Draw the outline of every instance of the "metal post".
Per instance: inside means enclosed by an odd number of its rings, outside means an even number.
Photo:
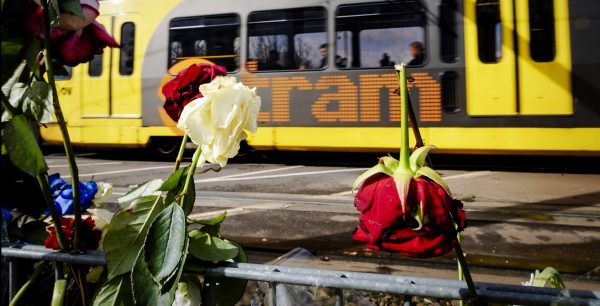
[[[269,306],[275,306],[276,304],[276,291],[277,283],[273,282],[269,282],[267,301]]]
[[[405,306],[411,306],[412,304],[412,295],[405,295],[403,296],[404,300],[403,306],[404,305]]]
[[[7,258],[8,264],[9,282],[9,286],[8,291],[9,301],[12,301],[18,289],[17,270],[17,263],[18,265],[17,259],[13,258]]]
[[[344,304],[343,293],[343,289],[337,288],[335,290],[335,306],[343,306]]]

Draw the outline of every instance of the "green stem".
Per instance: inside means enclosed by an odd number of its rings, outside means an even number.
[[[477,298],[477,294],[466,260],[464,257],[460,242],[458,240],[457,243],[455,247],[455,251],[459,265],[459,271],[462,271],[462,275],[463,275],[467,285],[471,298]]]
[[[183,156],[185,149],[187,143],[188,137],[187,133],[184,133],[184,134],[180,147],[175,163],[174,169],[175,171],[178,170],[180,165],[182,161]]]
[[[47,173],[43,173],[36,176],[41,189],[49,211],[53,222],[59,245],[62,251],[65,252],[69,251],[69,245],[67,241],[64,233],[62,229],[62,225],[60,221],[60,215],[56,209],[52,195],[49,185],[49,182]]]
[[[410,171],[409,158],[409,143],[408,124],[409,126],[408,117],[408,99],[407,82],[406,67],[404,63],[395,66],[398,75],[401,100],[401,144],[399,161],[400,163],[400,170],[404,172]]]
[[[18,305],[20,303],[18,303],[21,298],[27,290],[37,279],[43,270],[46,266],[46,263],[42,263],[35,267],[33,274],[32,274],[27,281],[20,289],[16,294],[11,301],[9,305],[10,306]]]
[[[66,280],[64,279],[59,279],[55,281],[52,299],[51,304],[51,306],[62,306],[64,303],[66,288]]]
[[[185,203],[185,199],[187,195],[187,191],[192,180],[200,157],[202,152],[202,150],[200,146],[198,146],[194,154],[192,159],[192,163],[189,169],[188,170],[185,183],[182,194],[181,198],[182,199],[178,202],[182,204]]]
[[[80,239],[81,217],[80,195],[79,184],[78,169],[76,164],[73,150],[65,121],[58,98],[52,63],[52,53],[50,39],[50,19],[47,0],[42,0],[41,2],[43,10],[44,28],[45,39],[44,40],[45,47],[44,56],[47,74],[49,83],[52,89],[53,97],[53,105],[55,114],[62,136],[65,150],[70,170],[71,178],[75,220],[74,231],[73,252],[80,252]]]

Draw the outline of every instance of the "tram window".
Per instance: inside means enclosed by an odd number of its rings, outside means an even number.
[[[479,59],[485,63],[495,63],[499,62],[502,56],[502,29],[500,21],[500,5],[498,0],[477,0],[476,5],[476,17]]]
[[[454,71],[448,71],[444,72],[441,78],[442,100],[442,107],[445,113],[455,113],[460,111],[460,108],[458,94],[458,85],[459,75]]]
[[[419,1],[411,1],[400,3],[378,3],[343,5],[338,7],[336,14],[336,33],[337,39],[335,48],[336,64],[339,68],[369,68],[390,66],[398,62],[408,62],[410,66],[422,66],[425,62],[425,30],[426,20],[424,10]],[[419,47],[414,48],[410,45]]]
[[[326,29],[326,10],[322,7],[301,8],[271,11],[259,11],[251,12],[248,17],[248,56],[251,69],[260,71],[273,70],[301,70],[305,69],[312,70],[325,68],[322,64],[320,49],[327,44]]]
[[[96,77],[100,76],[102,73],[103,58],[103,54],[96,54],[93,59],[89,62],[89,66],[88,71],[89,76]]]
[[[440,20],[439,24],[441,36],[440,35],[441,45],[440,54],[443,62],[450,63],[456,62],[458,60],[457,47],[457,42],[458,38],[456,21],[457,5],[456,0],[443,0],[439,7]]]
[[[58,80],[67,80],[71,79],[72,75],[72,67],[65,65],[63,65],[61,70],[60,67],[55,70],[55,79]]]
[[[530,52],[531,57],[534,61],[541,62],[549,62],[553,60],[556,52],[555,41],[554,14],[553,0],[529,0]]]
[[[134,57],[135,28],[135,24],[131,22],[127,22],[122,25],[121,30],[121,43],[120,54],[119,71],[121,75],[130,75],[133,73]]]
[[[237,71],[239,66],[239,45],[240,19],[237,14],[225,14],[221,15],[200,16],[176,18],[170,21],[169,32],[169,50],[168,63],[170,67],[179,61],[191,58],[200,58],[225,67],[228,72]]]

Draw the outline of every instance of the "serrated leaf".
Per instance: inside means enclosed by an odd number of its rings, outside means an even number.
[[[189,234],[189,252],[197,258],[205,261],[216,262],[228,260],[236,257],[239,253],[239,247],[231,242],[210,235],[197,229],[194,229]]]
[[[175,272],[181,258],[186,237],[186,222],[184,213],[180,206],[176,204],[171,204],[160,213],[153,222],[148,233],[144,247],[146,260],[148,264],[148,268],[153,276],[159,283],[164,284]]]
[[[131,203],[137,199],[142,197],[151,195],[158,191],[163,182],[161,179],[153,179],[155,180],[148,181],[136,187],[123,196],[118,199],[119,206],[123,209],[129,207]]]
[[[449,187],[443,178],[434,170],[428,167],[424,166],[425,167],[422,167],[416,171],[416,177],[421,176],[421,175],[426,177],[432,180],[444,188],[444,189],[451,198],[452,194]]]
[[[22,104],[21,108],[24,113],[29,116],[37,122],[46,123],[52,120],[52,88],[48,83],[41,81],[33,81],[30,88],[28,88],[23,96]]]
[[[41,150],[33,133],[30,128],[30,124],[24,115],[18,115],[14,117],[6,124],[2,138],[10,159],[14,165],[24,172],[34,177],[40,174],[45,173],[48,169]]]
[[[9,97],[11,89],[18,81],[26,65],[26,61],[22,61],[17,67],[10,78],[2,85],[2,92],[8,97]],[[3,44],[2,48],[3,54],[4,52],[4,46]]]
[[[373,175],[379,173],[383,173],[387,175],[391,176],[394,174],[382,163],[378,163],[378,164],[361,174],[354,182],[352,188],[352,190],[354,190],[368,178]]]
[[[403,214],[405,214],[408,212],[407,207],[408,207],[407,200],[408,195],[410,186],[410,183],[412,179],[412,175],[409,173],[405,173],[399,172],[401,173],[394,173],[392,177],[394,181],[398,194],[400,201]]]
[[[149,268],[146,260],[148,259],[144,254],[144,250],[142,250],[137,258],[131,274],[132,288],[134,298],[136,305],[172,305],[179,280],[181,277],[183,270],[183,265],[186,259],[188,247],[188,240],[185,239],[181,257],[179,259],[179,263],[174,277],[171,278],[168,282],[163,285],[156,281]]]
[[[143,247],[147,233],[152,223],[156,217],[164,208],[162,198],[158,196],[147,196],[134,200],[129,208],[118,212],[113,217],[107,231],[104,242],[104,248],[109,280],[116,276],[131,271],[139,252]]]
[[[109,305],[122,306],[133,305],[133,299],[131,291],[131,278],[130,274],[123,274],[103,283],[101,287],[96,292],[93,299],[92,306],[102,306]]]
[[[423,167],[428,154],[431,150],[436,148],[436,147],[432,145],[428,145],[426,146],[420,147],[415,150],[410,156],[409,162],[411,170],[415,173],[419,168]]]
[[[225,219],[227,215],[227,212],[225,211],[220,215],[212,219],[208,220],[193,220],[192,222],[196,224],[199,224],[212,226],[221,224]]]
[[[12,106],[13,110],[12,109],[13,115],[6,111],[2,113],[1,121],[6,122],[10,120],[17,115],[22,114],[21,106],[23,98],[27,90],[27,86],[23,83],[18,82],[14,84],[12,88],[10,89],[10,93],[7,97],[9,104]]]
[[[131,276],[132,289],[134,301],[136,305],[159,305],[160,291],[162,287],[154,278],[148,267],[147,263],[145,260],[144,251],[142,248],[136,258],[132,269]]]
[[[170,175],[168,179],[160,186],[159,190],[164,191],[169,191],[175,189],[179,185],[185,170],[185,169],[189,167],[184,167],[178,169]]]

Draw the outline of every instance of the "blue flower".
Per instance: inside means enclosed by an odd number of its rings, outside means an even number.
[[[60,174],[56,173],[49,176],[49,182],[55,206],[61,216],[74,213],[73,196],[72,184],[67,184],[64,180],[60,178]],[[83,211],[87,210],[91,205],[91,201],[98,190],[97,184],[93,180],[85,183],[79,182],[80,198],[81,207]]]

